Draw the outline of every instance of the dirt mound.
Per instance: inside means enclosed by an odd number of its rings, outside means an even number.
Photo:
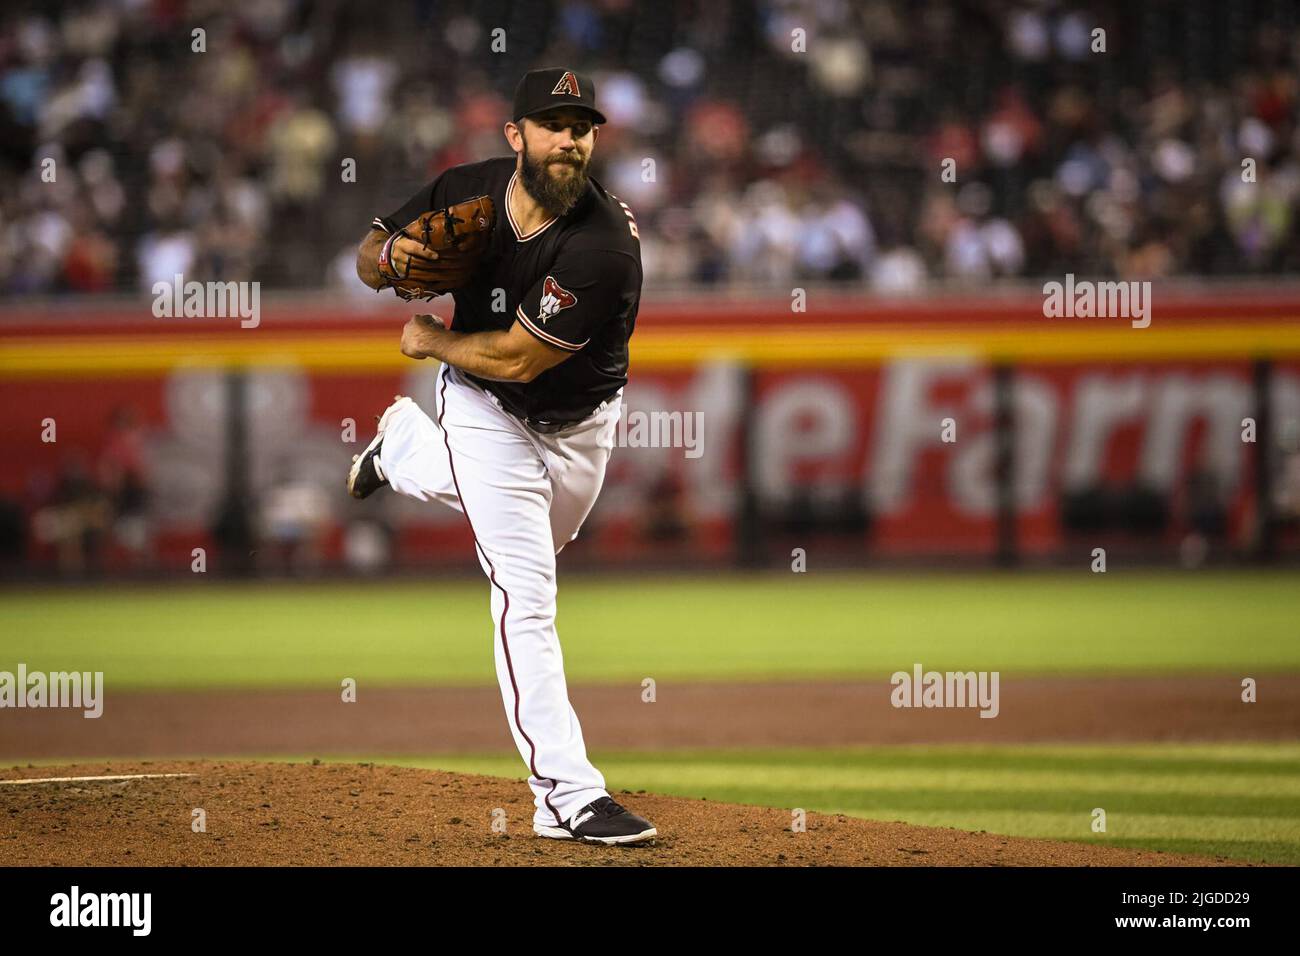
[[[648,794],[614,794],[657,824],[661,835],[653,844],[624,848],[581,845],[537,838],[531,833],[532,797],[522,782],[490,777],[364,764],[296,764],[177,761],[169,762],[114,762],[0,771],[0,780],[143,774],[185,774],[189,776],[0,785],[0,860],[13,865],[685,865],[1211,865],[1230,861],[1088,845],[1034,840],[808,813],[806,832],[792,832],[790,810],[733,805]],[[504,822],[505,833],[493,831],[493,819]],[[205,830],[194,830],[200,809]]]

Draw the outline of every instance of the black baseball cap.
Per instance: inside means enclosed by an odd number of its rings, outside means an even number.
[[[524,117],[558,107],[568,107],[585,109],[593,114],[594,122],[601,124],[607,123],[605,116],[595,107],[595,89],[593,81],[587,74],[563,68],[546,68],[527,72],[517,85],[514,98],[513,120],[516,124]]]

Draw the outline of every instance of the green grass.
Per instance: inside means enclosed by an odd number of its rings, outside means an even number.
[[[1059,840],[1143,848],[1300,866],[1300,744],[1215,745],[924,747],[594,754],[611,790],[640,790],[721,801],[847,814],[865,818]],[[515,755],[451,756],[420,758],[374,758],[377,762],[524,778],[523,766]],[[1106,833],[1092,833],[1092,811],[1099,807],[1106,811]]]
[[[1050,574],[904,574],[821,573],[695,578],[562,578],[559,624],[570,681],[642,679],[725,679],[881,677],[917,661],[936,669],[983,669],[1009,672],[1204,671],[1259,672],[1300,668],[1300,581],[1294,573],[1155,573],[1117,569],[1100,576],[1082,570]],[[161,588],[0,591],[0,669],[101,670],[115,687],[275,686],[336,685],[342,675],[370,684],[493,683],[488,585],[479,581],[306,585],[231,585],[216,582]]]

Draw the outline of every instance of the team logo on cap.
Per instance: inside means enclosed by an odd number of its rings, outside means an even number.
[[[570,71],[565,72],[552,91],[552,95],[568,95],[580,98],[579,84],[574,73]]]
[[[559,285],[554,278],[548,275],[545,279],[540,305],[539,320],[544,323],[560,311],[573,306],[578,302],[577,297]]]

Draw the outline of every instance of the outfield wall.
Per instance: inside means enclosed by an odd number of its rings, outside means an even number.
[[[649,299],[638,321],[624,423],[605,492],[574,554],[602,563],[784,561],[796,546],[839,560],[1073,558],[1101,545],[1149,558],[1193,560],[1292,553],[1300,420],[1300,294],[1169,292],[1156,298],[1150,328],[1134,328],[1124,319],[1044,319],[1040,295],[888,301],[813,291],[799,313],[784,299]],[[186,569],[197,546],[227,569],[246,551],[245,570],[324,567],[389,558],[401,566],[463,561],[469,542],[459,515],[386,495],[358,505],[341,490],[348,459],[368,438],[369,424],[397,391],[431,401],[434,367],[401,358],[396,341],[408,307],[379,298],[357,301],[267,300],[254,328],[237,319],[155,318],[145,300],[12,308],[0,312],[0,430],[11,460],[0,476],[0,496],[22,541],[7,532],[10,571],[99,566]],[[122,492],[122,473],[139,474],[139,488]],[[112,424],[128,408],[137,424]]]

